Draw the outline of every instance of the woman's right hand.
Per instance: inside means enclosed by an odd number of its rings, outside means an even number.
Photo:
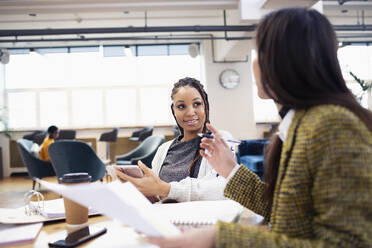
[[[211,125],[207,123],[207,127],[213,134],[215,139],[206,138],[202,138],[200,146],[201,147],[208,151],[208,152],[200,150],[200,154],[207,159],[210,164],[214,167],[218,174],[226,178],[227,178],[230,173],[237,163],[233,153],[232,153],[230,148],[226,142],[222,138],[218,131]]]
[[[160,196],[165,197],[169,195],[170,189],[170,184],[163,181],[150,169],[144,164],[140,161],[138,161],[138,167],[142,170],[144,174],[142,178],[138,178],[132,177],[124,173],[118,169],[116,169],[116,174],[118,178],[122,183],[128,181],[132,183],[140,192],[146,196]]]
[[[211,227],[201,228],[196,228],[188,230],[179,235],[168,237],[147,237],[147,241],[153,244],[157,245],[162,248],[187,248],[191,247],[196,248],[212,248],[215,242],[217,231],[216,225]]]

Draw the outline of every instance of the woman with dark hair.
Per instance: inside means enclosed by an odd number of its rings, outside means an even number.
[[[175,139],[162,144],[158,149],[152,162],[152,170],[148,169],[143,163],[139,162],[139,167],[144,171],[144,178],[133,178],[121,172],[117,169],[116,173],[121,181],[131,181],[145,196],[159,196],[162,198],[169,198],[177,201],[208,200],[226,199],[223,195],[223,190],[226,184],[226,180],[218,175],[206,159],[203,159],[199,152],[201,138],[197,134],[206,132],[206,124],[209,123],[209,106],[208,97],[202,85],[198,80],[191,78],[184,78],[175,83],[171,95],[172,103],[171,110],[181,134]],[[230,138],[227,133],[225,138]]]
[[[201,147],[209,151],[209,155],[201,151],[202,156],[207,159],[220,175],[229,179],[223,194],[261,215],[270,223],[268,232],[256,227],[220,222],[214,227],[193,230],[173,238],[149,238],[150,241],[163,247],[336,247],[372,247],[372,113],[361,107],[345,85],[337,58],[337,44],[335,34],[329,21],[317,11],[299,8],[290,8],[276,11],[265,16],[258,26],[256,41],[259,59],[253,62],[253,69],[260,98],[272,98],[278,106],[283,119],[280,125],[278,134],[273,137],[265,161],[265,182],[260,181],[258,177],[242,165],[237,165],[234,158],[228,151],[226,144],[221,138],[219,132],[209,125],[206,127],[215,134],[215,140],[203,138]]]

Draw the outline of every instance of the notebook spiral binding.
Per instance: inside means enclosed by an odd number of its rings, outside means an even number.
[[[182,228],[185,229],[197,228],[204,227],[212,225],[214,225],[216,222],[212,220],[201,220],[197,221],[191,220],[173,220],[172,223],[177,226]]]
[[[41,214],[44,209],[44,197],[40,192],[33,190],[29,190],[31,191],[26,192],[24,196],[24,201],[25,213],[27,216],[36,215],[41,215]],[[31,200],[34,198],[36,198],[36,204],[31,204]]]

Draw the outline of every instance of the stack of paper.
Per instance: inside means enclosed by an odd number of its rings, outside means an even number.
[[[38,234],[43,224],[41,223],[36,223],[38,224],[18,225],[0,224],[0,246],[20,244],[30,242],[34,240]]]

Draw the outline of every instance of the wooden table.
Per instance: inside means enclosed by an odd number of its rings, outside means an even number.
[[[144,242],[144,236],[135,232],[134,229],[123,225],[104,216],[93,216],[88,219],[89,226],[96,225],[108,228],[106,233],[90,241],[79,246],[80,247],[123,247],[127,246],[132,247],[136,247],[141,244],[150,247],[157,247]],[[10,247],[16,247],[29,248],[33,247],[38,248],[48,248],[48,242],[54,242],[65,237],[67,234],[67,227],[65,221],[54,223],[45,223],[40,233],[34,242],[16,246],[14,245]],[[267,229],[267,225],[262,225],[262,219],[249,210],[245,210],[239,220],[238,223],[249,225],[260,225],[263,229]]]
[[[131,227],[126,227],[115,221],[113,221],[108,218],[104,216],[98,216],[94,217],[90,217],[88,221],[90,226],[95,225],[105,227],[107,228],[107,232],[104,234],[94,239],[77,247],[119,247],[132,246],[142,244],[144,244],[144,240],[143,236],[138,234]],[[65,222],[64,222],[52,223],[45,223],[41,231],[36,239],[33,243],[29,243],[21,245],[17,245],[7,246],[8,247],[16,247],[29,248],[33,247],[38,248],[48,248],[48,242],[54,242],[67,236],[67,227]]]

